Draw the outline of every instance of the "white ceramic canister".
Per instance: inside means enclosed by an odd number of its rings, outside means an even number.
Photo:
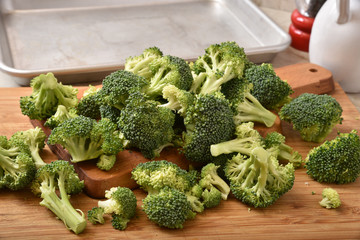
[[[327,0],[316,15],[313,25],[309,45],[309,56],[310,62],[317,64],[330,70],[333,74],[334,80],[339,83],[346,93],[360,93],[360,0]]]

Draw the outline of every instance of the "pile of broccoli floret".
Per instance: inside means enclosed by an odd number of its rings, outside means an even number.
[[[232,196],[248,206],[264,208],[273,204],[283,195],[292,189],[295,179],[295,170],[303,166],[310,177],[319,182],[342,184],[354,182],[360,174],[360,140],[357,130],[340,134],[332,140],[329,136],[337,125],[342,123],[342,108],[335,98],[325,94],[304,93],[293,99],[291,86],[277,75],[270,63],[258,65],[248,59],[243,48],[233,41],[209,45],[202,55],[192,62],[170,55],[166,55],[157,47],[146,48],[140,55],[126,58],[124,67],[104,77],[101,87],[89,85],[82,96],[78,96],[78,89],[70,85],[63,85],[52,73],[42,74],[31,80],[32,95],[20,97],[20,107],[23,114],[34,120],[41,120],[44,127],[15,132],[9,139],[5,136],[0,136],[0,188],[19,190],[30,186],[34,194],[42,198],[40,205],[45,206],[64,222],[65,226],[77,234],[86,229],[85,213],[73,208],[69,195],[80,193],[84,186],[71,163],[61,160],[45,163],[40,154],[46,143],[50,145],[59,144],[69,153],[72,164],[93,159],[100,170],[110,171],[118,160],[118,152],[126,150],[140,151],[147,161],[139,164],[132,170],[131,177],[147,195],[142,201],[142,209],[150,221],[162,227],[178,229],[183,227],[187,220],[193,219],[207,209],[214,208]],[[105,224],[106,215],[111,215],[112,226],[119,230],[125,230],[129,221],[136,215],[137,199],[132,189],[117,186],[106,191],[104,200],[98,201],[98,205],[88,211],[87,220],[94,224]],[[278,118],[291,124],[299,139],[317,144],[304,159],[301,154],[288,144],[282,132],[270,132],[264,136],[255,128],[259,124],[271,128]],[[185,170],[161,157],[162,149],[172,147],[197,167]],[[336,208],[340,206],[339,195],[330,188],[325,188],[320,205],[327,208]]]

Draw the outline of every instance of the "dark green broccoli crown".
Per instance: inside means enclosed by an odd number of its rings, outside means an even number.
[[[185,192],[191,189],[196,183],[197,176],[195,172],[188,172],[177,165],[171,162],[164,160],[157,161],[152,161],[138,164],[132,171],[132,177],[136,182],[139,185],[147,192],[155,192],[167,186],[168,187],[174,188],[180,191]]]
[[[221,91],[224,95],[226,99],[228,99],[233,106],[235,106],[239,103],[244,101],[245,95],[246,94],[250,93],[251,89],[252,91],[253,86],[249,81],[243,78],[235,78],[222,85]]]
[[[76,108],[77,112],[77,114],[81,115],[95,119],[99,119],[101,116],[100,111],[100,107],[102,104],[102,99],[101,94],[99,94],[100,89],[90,85],[88,89],[85,91],[83,96],[80,100]]]
[[[168,228],[175,229],[183,228],[183,224],[189,217],[191,210],[190,204],[187,199],[186,195],[182,192],[172,188],[165,187],[157,194],[149,194],[143,201],[143,209],[150,221],[151,221],[159,225],[159,226]]]
[[[121,110],[117,108],[106,104],[102,104],[99,109],[100,111],[101,118],[106,118],[110,120],[115,123],[117,123],[120,117],[120,114]]]
[[[175,121],[175,115],[169,108],[160,107],[158,102],[149,99],[143,94],[139,93],[135,93],[130,96],[126,106],[121,112],[118,124],[120,130],[124,135],[125,139],[129,140],[131,145],[139,149],[146,158],[152,159],[158,156],[164,146],[170,145],[174,134],[173,126]]]
[[[137,201],[135,194],[129,188],[123,187],[117,187],[116,190],[111,190],[111,198],[115,200],[119,205],[121,209],[119,215],[126,219],[130,219],[135,216],[136,211]]]
[[[285,143],[285,136],[280,133],[276,132],[270,132],[272,133],[268,133],[264,139],[264,146],[267,150],[269,148],[278,146],[284,143]]]
[[[117,124],[106,118],[103,118],[97,122],[94,126],[91,134],[95,136],[91,139],[97,139],[100,135],[102,143],[101,147],[104,153],[104,154],[111,155],[116,155],[119,151],[123,149],[123,141],[120,137]]]
[[[319,146],[311,149],[305,161],[306,162],[305,166],[308,174],[318,182],[334,183],[341,184],[354,182],[360,174],[360,140],[356,130],[353,130],[349,133],[340,133],[335,139],[325,142]]]
[[[326,94],[320,95],[308,93],[305,93],[294,99],[289,103],[284,105],[279,112],[280,119],[292,123],[295,130],[299,131],[303,140],[308,141],[320,142],[324,140],[326,136],[330,133],[335,125],[342,122],[342,108],[336,99]]]
[[[125,230],[127,227],[127,225],[130,220],[126,218],[125,218],[121,215],[116,214],[112,214],[112,217],[111,222],[114,229],[119,230]]]
[[[104,102],[109,105],[117,108],[121,110],[126,104],[125,102],[131,93],[140,91],[148,84],[146,80],[142,77],[138,76],[131,72],[123,70],[118,70],[105,77],[102,83],[102,87],[99,93]]]
[[[191,161],[202,162],[211,162],[213,158],[210,152],[210,145],[229,140],[233,137],[235,126],[233,119],[233,113],[228,101],[218,91],[213,94],[198,95],[194,104],[188,108],[184,122],[186,127],[185,142],[184,150],[185,150],[185,157]]]
[[[96,224],[98,223],[103,224],[105,223],[104,214],[104,208],[100,207],[93,207],[92,209],[88,210],[87,214],[87,218],[92,224]]]
[[[78,116],[77,111],[75,108],[68,109],[64,106],[62,105],[58,105],[57,110],[54,115],[53,115],[49,118],[48,118],[44,124],[44,126],[46,126],[52,129],[56,127],[61,123],[68,119],[77,117]]]
[[[63,85],[59,83],[52,73],[41,74],[31,80],[30,85],[32,89],[32,92],[30,96],[20,97],[20,107],[23,114],[28,116],[32,119],[38,119],[40,120],[45,119],[53,115],[56,111],[58,105],[63,105],[68,108],[72,108],[76,106],[78,102],[77,95],[78,89],[74,88],[70,85]]]
[[[259,65],[253,65],[249,68],[245,70],[244,77],[250,81],[253,85],[252,94],[265,108],[270,109],[274,109],[282,105],[288,100],[293,91],[291,87],[287,82],[282,80],[279,76],[277,76],[271,64],[265,63]]]
[[[0,154],[0,188],[5,187],[12,190],[18,190],[23,188],[27,186],[32,181],[34,177],[36,172],[36,168],[30,153],[29,147],[25,144],[23,140],[17,138],[10,141],[8,141],[6,137],[2,135],[1,139]]]

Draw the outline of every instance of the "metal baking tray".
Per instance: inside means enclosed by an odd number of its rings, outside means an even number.
[[[31,78],[45,72],[53,72],[62,83],[78,83],[96,81],[101,81],[108,73],[122,68],[127,57],[138,55],[147,47],[157,46],[167,55],[174,55],[190,61],[203,54],[205,49],[211,44],[226,41],[235,41],[244,48],[250,59],[254,62],[268,62],[279,52],[287,48],[291,41],[289,35],[264,14],[260,9],[249,0],[101,0],[33,0],[29,1],[17,0],[0,0],[0,69],[4,72],[15,77],[16,81],[21,85],[28,85]]]

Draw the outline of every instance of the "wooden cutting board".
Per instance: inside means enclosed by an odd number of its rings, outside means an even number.
[[[89,196],[97,198],[103,198],[106,189],[116,186],[123,186],[133,189],[137,187],[136,183],[131,178],[131,171],[138,163],[150,161],[143,157],[141,153],[133,150],[126,150],[121,152],[117,156],[117,161],[113,168],[109,171],[102,171],[96,167],[96,160],[90,160],[74,164],[75,167],[81,179],[84,179],[85,185],[85,191]],[[309,92],[321,94],[331,92],[334,88],[334,84],[331,72],[319,66],[308,63],[303,64],[298,64],[276,69],[277,74],[283,79],[288,81],[294,90],[294,97],[305,92]],[[175,163],[184,169],[188,169],[189,165],[197,165],[199,164],[189,162],[183,155],[179,153],[177,149],[171,148],[165,148],[162,152],[160,157],[154,160],[160,160],[164,159]],[[267,132],[277,131],[281,133],[280,121],[278,117],[273,127],[268,128],[260,124],[256,124],[256,128],[264,137]],[[67,151],[59,145],[49,145],[50,149],[61,159],[70,161],[71,158]],[[41,127],[48,136],[52,130],[43,126],[44,121],[31,120],[33,126]],[[88,87],[79,87],[79,97],[81,97],[84,91]]]

